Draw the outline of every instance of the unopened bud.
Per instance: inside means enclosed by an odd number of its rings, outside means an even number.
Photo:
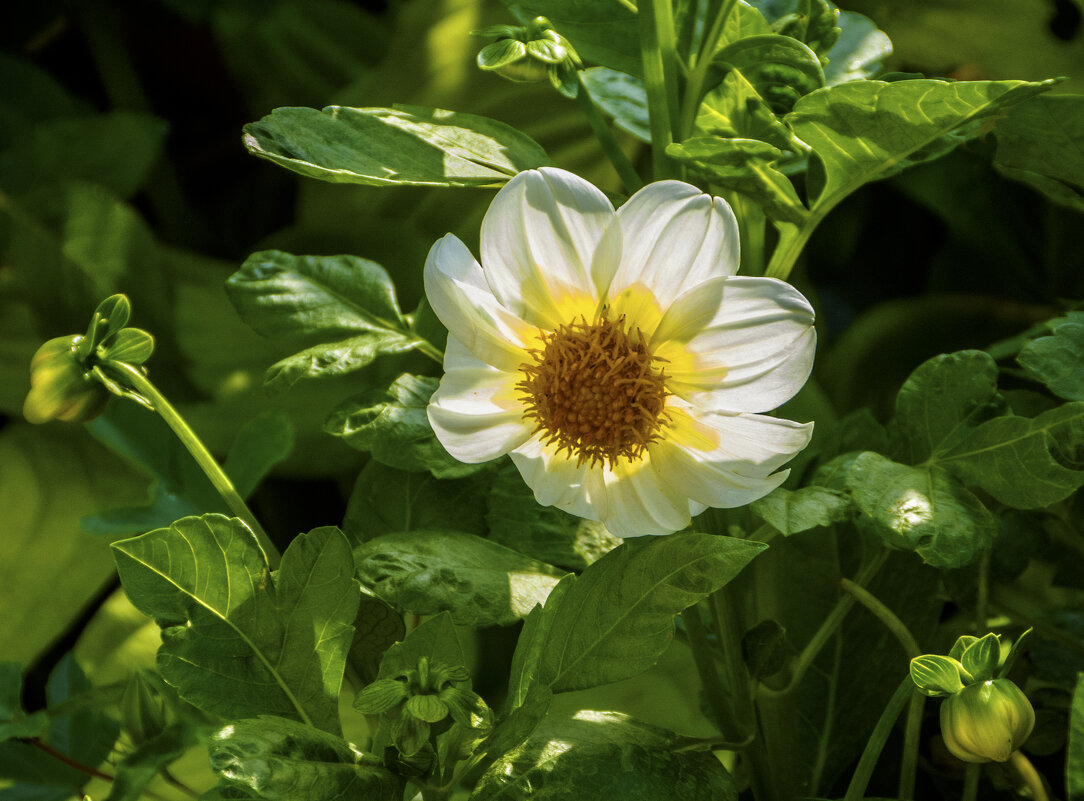
[[[949,751],[960,760],[971,763],[1006,762],[1014,751],[1026,741],[1035,724],[1035,713],[1026,695],[1010,679],[998,678],[967,686],[944,701],[940,713],[942,734]]]

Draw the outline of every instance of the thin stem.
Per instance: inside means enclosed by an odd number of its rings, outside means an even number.
[[[886,606],[869,591],[850,580],[844,577],[839,581],[843,590],[851,595],[880,620],[894,635],[907,653],[909,658],[914,658],[921,655],[917,642],[912,634],[903,622]]]
[[[1028,790],[1033,801],[1050,801],[1041,777],[1038,773],[1029,759],[1021,751],[1017,750],[1012,753],[1009,762],[1020,782]]]
[[[443,365],[444,359],[444,352],[428,341],[423,341],[421,345],[419,345],[418,350],[425,355],[440,365]]]
[[[811,211],[800,228],[794,231],[793,235],[782,237],[774,252],[765,272],[765,276],[776,278],[780,280],[787,280],[808,240],[826,212],[817,212]]]
[[[173,775],[167,768],[163,767],[160,771],[163,780],[181,792],[193,798],[198,799],[201,794],[193,789]]]
[[[184,419],[141,370],[123,362],[107,361],[101,365],[117,374],[147,400],[155,411],[166,422],[199,465],[232,513],[244,523],[255,536],[271,568],[276,568],[281,558],[279,552],[237,491],[231,481]]]
[[[745,727],[755,726],[755,713],[749,673],[742,657],[741,642],[741,633],[735,610],[734,600],[724,587],[711,596],[712,607],[720,635],[720,643],[724,657],[723,664],[733,703],[735,715],[740,726]]]
[[[688,640],[705,695],[706,700],[721,733],[730,740],[742,740],[743,728],[736,719],[716,667],[716,662],[707,639],[707,633],[698,608],[695,604],[684,611],[682,616],[688,636]],[[738,693],[738,689],[731,687],[731,700]]]
[[[862,801],[868,784],[884,746],[900,714],[915,690],[912,680],[908,674],[900,684],[886,706],[872,733],[861,756],[845,795],[843,801]]]
[[[578,72],[577,74],[578,88],[577,99],[586,116],[591,127],[603,150],[619,176],[628,194],[632,194],[643,187],[643,182],[625,153],[620,146],[606,121],[603,117]]]
[[[689,72],[682,103],[677,131],[678,140],[682,141],[690,136],[694,127],[697,112],[699,108],[704,85],[709,72],[713,56],[726,23],[738,0],[724,0],[713,22],[710,30]]]
[[[912,801],[914,796],[922,720],[926,697],[920,693],[914,693],[910,699],[905,727],[898,797],[904,801]]]
[[[80,762],[54,748],[38,738],[31,738],[26,742],[73,769],[93,778],[110,782],[116,782],[116,777]],[[145,788],[142,792],[143,796],[158,801],[166,801],[163,796],[151,790]]]
[[[968,764],[966,767],[964,785],[963,791],[961,797],[961,801],[976,801],[980,774],[980,765],[976,764]]]
[[[977,636],[982,637],[987,628],[989,602],[991,550],[987,549],[981,557],[978,569],[978,583],[975,616],[976,628],[975,632]]]
[[[639,4],[640,38],[645,87],[648,104],[654,174],[656,180],[677,176],[679,172],[674,163],[666,154],[666,147],[673,142],[677,108],[677,74],[676,41],[670,0],[642,0]]]
[[[853,594],[844,594],[839,600],[812,638],[799,655],[794,666],[791,679],[786,687],[777,690],[761,685],[759,693],[768,697],[775,697],[788,694],[797,688],[808,669],[843,621],[857,600]],[[887,559],[888,553],[885,549],[866,564],[859,572],[854,583],[861,585],[869,582]]]

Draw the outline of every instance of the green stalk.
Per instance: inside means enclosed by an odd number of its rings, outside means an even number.
[[[884,746],[899,716],[915,690],[912,680],[908,674],[900,684],[891,698],[871,734],[850,782],[843,801],[863,801],[868,784]]]
[[[909,660],[921,655],[917,642],[912,634],[903,622],[886,606],[875,596],[863,587],[844,577],[840,579],[840,584],[843,590],[854,597],[861,604],[878,618],[893,634],[907,653]]]
[[[966,766],[964,786],[960,801],[976,801],[980,774],[980,765],[976,764],[969,764]]]
[[[707,639],[707,633],[698,608],[695,604],[685,610],[682,615],[694,661],[701,681],[707,703],[715,718],[720,731],[727,740],[738,741],[743,739],[743,724],[736,719],[716,667],[716,662]],[[733,697],[740,691],[736,688],[731,688]]]
[[[713,22],[710,30],[689,72],[681,107],[677,134],[678,142],[691,136],[704,87],[710,68],[713,56],[723,32],[726,22],[736,5],[737,0],[724,0]]]
[[[904,742],[901,760],[901,767],[898,796],[903,801],[912,801],[914,796],[922,720],[926,697],[920,693],[914,693],[909,703],[904,733]]]
[[[644,81],[648,104],[654,173],[656,181],[679,175],[678,167],[666,154],[666,147],[674,141],[678,96],[676,38],[669,0],[641,0],[639,6],[641,55],[643,64]]]
[[[123,362],[107,361],[101,365],[120,377],[124,383],[132,387],[150,403],[150,407],[164,420],[193,457],[219,494],[232,514],[243,522],[255,536],[271,568],[275,569],[281,560],[279,552],[237,491],[231,481],[184,419],[141,370]]]
[[[577,74],[578,87],[577,98],[599,143],[621,180],[628,194],[632,194],[643,187],[643,182],[625,153],[621,148],[609,126],[591,97],[578,72]]]

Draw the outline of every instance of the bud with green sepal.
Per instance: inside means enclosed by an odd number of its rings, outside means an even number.
[[[166,703],[155,685],[148,678],[144,671],[140,670],[132,675],[125,689],[121,704],[122,716],[124,730],[134,746],[138,747],[163,732],[167,724]]]
[[[24,415],[29,422],[38,424],[54,420],[69,422],[86,422],[100,414],[108,401],[110,393],[131,396],[131,391],[120,386],[102,371],[102,365],[109,362],[122,363],[138,367],[150,357],[154,348],[154,338],[145,331],[126,327],[131,315],[131,305],[125,295],[114,295],[101,302],[93,314],[85,334],[54,338],[41,346],[31,361],[31,388],[24,403]]]
[[[1002,677],[1019,651],[1019,645],[1029,632],[1024,632],[1010,652],[1010,660],[1001,665],[1001,649],[998,635],[990,633],[980,638],[968,635],[959,637],[947,656],[928,654],[912,659],[910,668],[911,678],[918,690],[932,697],[946,696],[940,711],[942,734],[949,751],[964,762],[975,763],[1008,761],[1030,734],[1035,722],[1034,710],[1026,696],[1014,682]]]
[[[1026,695],[1010,679],[998,678],[972,684],[944,701],[940,713],[942,734],[949,751],[960,760],[971,763],[1006,762],[1015,750],[1025,742],[1033,729],[1035,721],[1034,710]]]
[[[548,78],[554,87],[566,97],[574,98],[578,90],[576,72],[584,66],[572,46],[552,25],[545,17],[537,17],[525,26],[520,27],[505,25],[493,26],[473,32],[474,36],[497,37],[496,41],[482,48],[477,57],[477,64],[481,69],[494,72],[514,82],[540,82]]]
[[[464,686],[470,679],[468,670],[462,666],[449,666],[419,657],[417,668],[401,672],[392,678],[379,679],[366,687],[355,697],[354,708],[365,714],[383,715],[390,725],[391,740],[402,755],[409,756],[417,754],[430,738],[446,731],[455,722],[466,728],[485,729],[491,724],[492,714],[480,696]]]

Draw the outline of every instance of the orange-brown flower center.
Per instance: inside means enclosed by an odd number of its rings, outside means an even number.
[[[540,331],[541,347],[529,351],[533,361],[519,366],[523,376],[517,387],[528,407],[525,416],[538,422],[534,432],[542,432],[544,442],[575,456],[579,462],[615,464],[619,459],[638,460],[648,444],[657,441],[662,426],[669,420],[665,412],[666,376],[652,364],[661,360],[651,354],[641,330],[627,330],[624,317],[612,322],[604,316],[590,324],[584,317],[550,332]]]

